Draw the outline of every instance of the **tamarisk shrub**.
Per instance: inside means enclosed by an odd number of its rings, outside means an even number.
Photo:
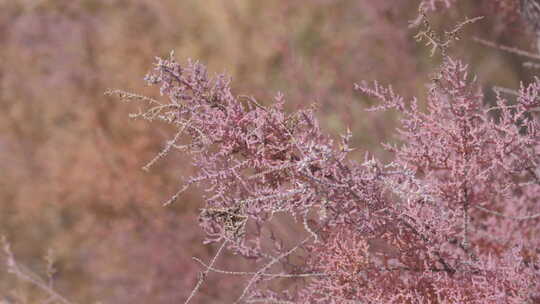
[[[534,109],[539,106],[540,79],[522,87],[515,102],[498,95],[496,105],[486,106],[481,92],[467,73],[467,66],[445,55],[439,72],[430,85],[426,110],[422,112],[416,100],[406,102],[389,87],[364,83],[355,85],[357,92],[380,101],[380,105],[370,110],[395,109],[403,115],[398,132],[403,144],[387,147],[396,156],[393,162],[384,165],[368,154],[361,163],[348,159],[350,131],[337,141],[322,132],[311,108],[288,114],[283,111],[284,95],[278,94],[272,104],[264,107],[252,97],[232,95],[229,79],[222,75],[209,77],[204,65],[191,61],[181,66],[172,55],[166,59],[158,58],[154,70],[144,78],[150,84],[159,86],[163,101],[117,90],[108,92],[128,101],[139,100],[149,103],[148,109],[132,116],[152,121],[159,120],[178,126],[178,131],[146,169],[173,149],[190,153],[197,171],[166,204],[170,204],[192,185],[204,188],[205,207],[200,209],[199,224],[206,234],[205,242],[221,244],[215,258],[208,263],[197,259],[204,269],[186,303],[194,297],[207,276],[216,273],[248,277],[237,302],[294,303],[540,303],[540,227],[539,126]],[[254,262],[257,268],[252,272],[238,272],[219,268],[219,256],[224,249]],[[305,231],[292,246],[275,233],[272,224],[283,220],[283,214],[299,223]],[[288,279],[286,286],[274,283]]]
[[[396,189],[399,216],[418,239],[415,245],[400,246],[400,252],[413,253],[414,260],[399,259],[408,272],[420,268],[422,273],[408,274],[415,279],[403,285],[403,275],[393,284],[394,288],[404,287],[404,294],[393,297],[415,299],[413,291],[421,290],[423,295],[434,302],[469,303],[531,303],[540,301],[539,269],[538,265],[540,217],[539,211],[538,146],[538,123],[529,110],[538,106],[539,80],[521,89],[518,100],[513,104],[498,95],[495,107],[484,107],[482,94],[467,75],[467,67],[459,61],[447,57],[431,86],[427,101],[427,112],[420,112],[415,99],[408,105],[390,89],[376,84],[371,88],[365,84],[356,85],[357,90],[382,102],[376,109],[394,108],[403,114],[402,128],[398,131],[404,143],[399,147],[388,147],[395,155],[395,166],[411,170],[416,178],[409,181],[393,178],[386,181]]]

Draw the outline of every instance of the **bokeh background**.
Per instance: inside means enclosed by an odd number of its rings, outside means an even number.
[[[303,1],[198,0],[0,0],[0,234],[5,235],[18,261],[39,275],[46,276],[46,252],[52,252],[57,270],[53,287],[75,303],[183,303],[195,284],[200,267],[191,257],[207,260],[217,249],[213,246],[204,246],[197,222],[198,209],[201,205],[200,193],[194,190],[185,194],[172,206],[165,208],[160,205],[177,190],[183,177],[190,174],[189,159],[171,153],[146,172],[140,169],[157,154],[174,132],[169,126],[129,120],[128,113],[137,111],[137,105],[127,105],[102,94],[110,87],[158,97],[157,91],[144,85],[143,77],[152,66],[155,56],[167,56],[172,49],[181,62],[191,57],[207,64],[210,72],[225,72],[231,76],[235,93],[251,95],[268,104],[279,90],[285,94],[289,111],[318,103],[320,121],[327,132],[336,136],[351,128],[359,161],[367,150],[381,159],[390,158],[379,143],[395,141],[396,116],[392,113],[369,113],[364,110],[372,104],[353,92],[354,82],[377,80],[385,84],[393,84],[395,91],[408,98],[418,96],[421,101],[440,58],[429,56],[429,49],[412,39],[418,29],[409,27],[418,14],[418,0],[309,0]],[[490,102],[493,85],[517,88],[520,80],[529,80],[536,73],[523,67],[524,59],[472,42],[473,36],[534,51],[532,36],[520,22],[517,10],[518,0],[460,0],[450,9],[443,8],[429,13],[435,28],[448,29],[466,16],[486,15],[485,19],[467,28],[451,52],[469,63]],[[245,281],[241,278],[212,274],[192,303],[226,303],[238,296]],[[40,290],[8,273],[0,253],[0,302],[34,303],[45,298]],[[226,254],[219,262],[220,269],[245,270],[242,260]]]

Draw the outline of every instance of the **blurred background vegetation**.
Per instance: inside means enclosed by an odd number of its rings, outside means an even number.
[[[406,97],[424,97],[427,83],[440,60],[412,38],[417,30],[408,25],[418,14],[416,0],[311,0],[307,1],[195,0],[0,0],[0,233],[7,237],[18,260],[39,275],[45,274],[44,257],[49,249],[54,253],[56,272],[54,287],[67,298],[79,303],[178,303],[185,299],[194,285],[199,267],[190,257],[196,256],[205,260],[215,252],[215,246],[203,246],[197,223],[200,194],[194,191],[185,194],[171,207],[160,206],[180,187],[182,177],[190,174],[189,159],[171,154],[146,173],[140,169],[158,153],[173,131],[168,126],[128,120],[128,113],[138,110],[103,95],[106,88],[118,88],[158,97],[156,90],[146,87],[142,78],[152,66],[155,56],[166,56],[173,49],[180,62],[192,57],[207,64],[210,72],[225,72],[232,76],[235,93],[253,95],[262,103],[269,103],[279,90],[286,95],[288,111],[318,103],[321,122],[326,131],[336,136],[351,128],[359,160],[367,150],[386,160],[389,156],[380,148],[380,142],[394,141],[395,114],[365,112],[371,101],[360,98],[352,90],[354,82],[377,80],[385,84],[393,84],[395,91]],[[488,97],[493,96],[490,88],[495,85],[517,88],[520,80],[530,79],[534,73],[523,68],[521,59],[478,44],[470,40],[474,36],[527,49],[532,49],[531,37],[517,18],[517,1],[462,1],[453,8],[429,13],[436,28],[447,29],[466,16],[486,15],[485,19],[467,29],[452,53],[470,63]],[[193,303],[221,303],[238,297],[243,280],[213,273]],[[40,291],[10,275],[2,263],[0,270],[0,301],[10,299],[15,303],[33,303],[44,297]],[[222,269],[241,270],[246,267],[231,256],[227,256],[218,263]]]

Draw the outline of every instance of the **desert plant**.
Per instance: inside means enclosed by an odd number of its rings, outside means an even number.
[[[285,97],[278,93],[273,104],[265,106],[252,97],[232,95],[229,78],[221,74],[211,78],[202,63],[191,61],[182,66],[173,57],[158,59],[154,69],[145,79],[150,85],[158,85],[165,101],[117,90],[106,92],[128,101],[138,100],[148,103],[149,107],[132,116],[152,121],[159,120],[176,126],[178,131],[146,169],[173,150],[189,153],[197,171],[165,205],[172,203],[191,186],[198,185],[206,192],[198,221],[206,234],[206,243],[220,244],[215,257],[208,263],[196,259],[203,267],[199,280],[186,302],[193,298],[209,274],[216,273],[249,277],[236,302],[299,303],[540,303],[539,233],[540,229],[539,125],[535,110],[539,106],[540,80],[522,86],[515,101],[497,94],[496,105],[488,105],[464,63],[449,56],[447,49],[464,25],[476,21],[470,18],[440,39],[424,19],[424,28],[417,37],[428,41],[433,50],[442,52],[442,62],[429,87],[424,111],[415,99],[407,102],[389,87],[363,82],[354,86],[359,93],[381,101],[373,110],[395,109],[402,116],[399,134],[402,144],[386,147],[395,155],[392,162],[384,164],[368,154],[361,164],[350,159],[349,132],[338,141],[323,133],[315,116],[315,107],[287,114],[283,109]],[[253,262],[254,272],[238,272],[219,268],[219,257],[224,249]],[[285,221],[296,221],[305,230],[300,236],[280,235],[275,226]],[[287,285],[275,282],[286,279]]]

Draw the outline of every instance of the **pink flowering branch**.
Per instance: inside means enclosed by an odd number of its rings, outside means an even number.
[[[364,83],[355,85],[356,91],[381,103],[371,110],[397,110],[401,115],[401,125],[397,132],[401,140],[398,146],[385,145],[394,155],[394,161],[385,165],[368,155],[362,163],[348,160],[350,132],[342,136],[338,144],[322,132],[311,108],[288,114],[283,111],[284,95],[278,94],[272,104],[264,106],[252,97],[235,96],[231,93],[230,80],[221,74],[210,78],[205,67],[194,61],[182,66],[171,56],[167,59],[158,59],[155,68],[146,78],[148,83],[159,86],[166,103],[119,91],[109,91],[127,100],[139,100],[149,104],[149,108],[133,117],[161,121],[177,126],[178,131],[161,152],[146,168],[175,149],[189,154],[196,171],[167,203],[173,202],[192,184],[204,189],[205,206],[199,216],[199,222],[206,235],[205,243],[222,242],[219,252],[209,265],[199,260],[205,271],[187,301],[191,300],[207,275],[211,272],[250,276],[237,302],[330,303],[360,302],[371,303],[408,303],[419,302],[482,303],[491,302],[535,303],[540,289],[540,274],[537,249],[540,244],[535,236],[540,232],[538,166],[540,161],[539,124],[531,111],[538,106],[539,81],[522,86],[514,103],[498,95],[495,107],[485,107],[483,95],[465,64],[446,55],[446,49],[463,25],[474,21],[466,21],[444,39],[438,39],[426,23],[425,35],[444,53],[440,69],[430,85],[425,110],[421,110],[416,99],[407,102],[389,87]],[[256,270],[248,272],[223,271],[215,263],[218,255],[225,248],[256,263]],[[278,224],[278,214],[286,214],[304,227],[305,236],[289,236],[297,243],[288,246],[273,232],[272,225]],[[269,289],[265,282],[285,278],[294,279],[298,291]]]

